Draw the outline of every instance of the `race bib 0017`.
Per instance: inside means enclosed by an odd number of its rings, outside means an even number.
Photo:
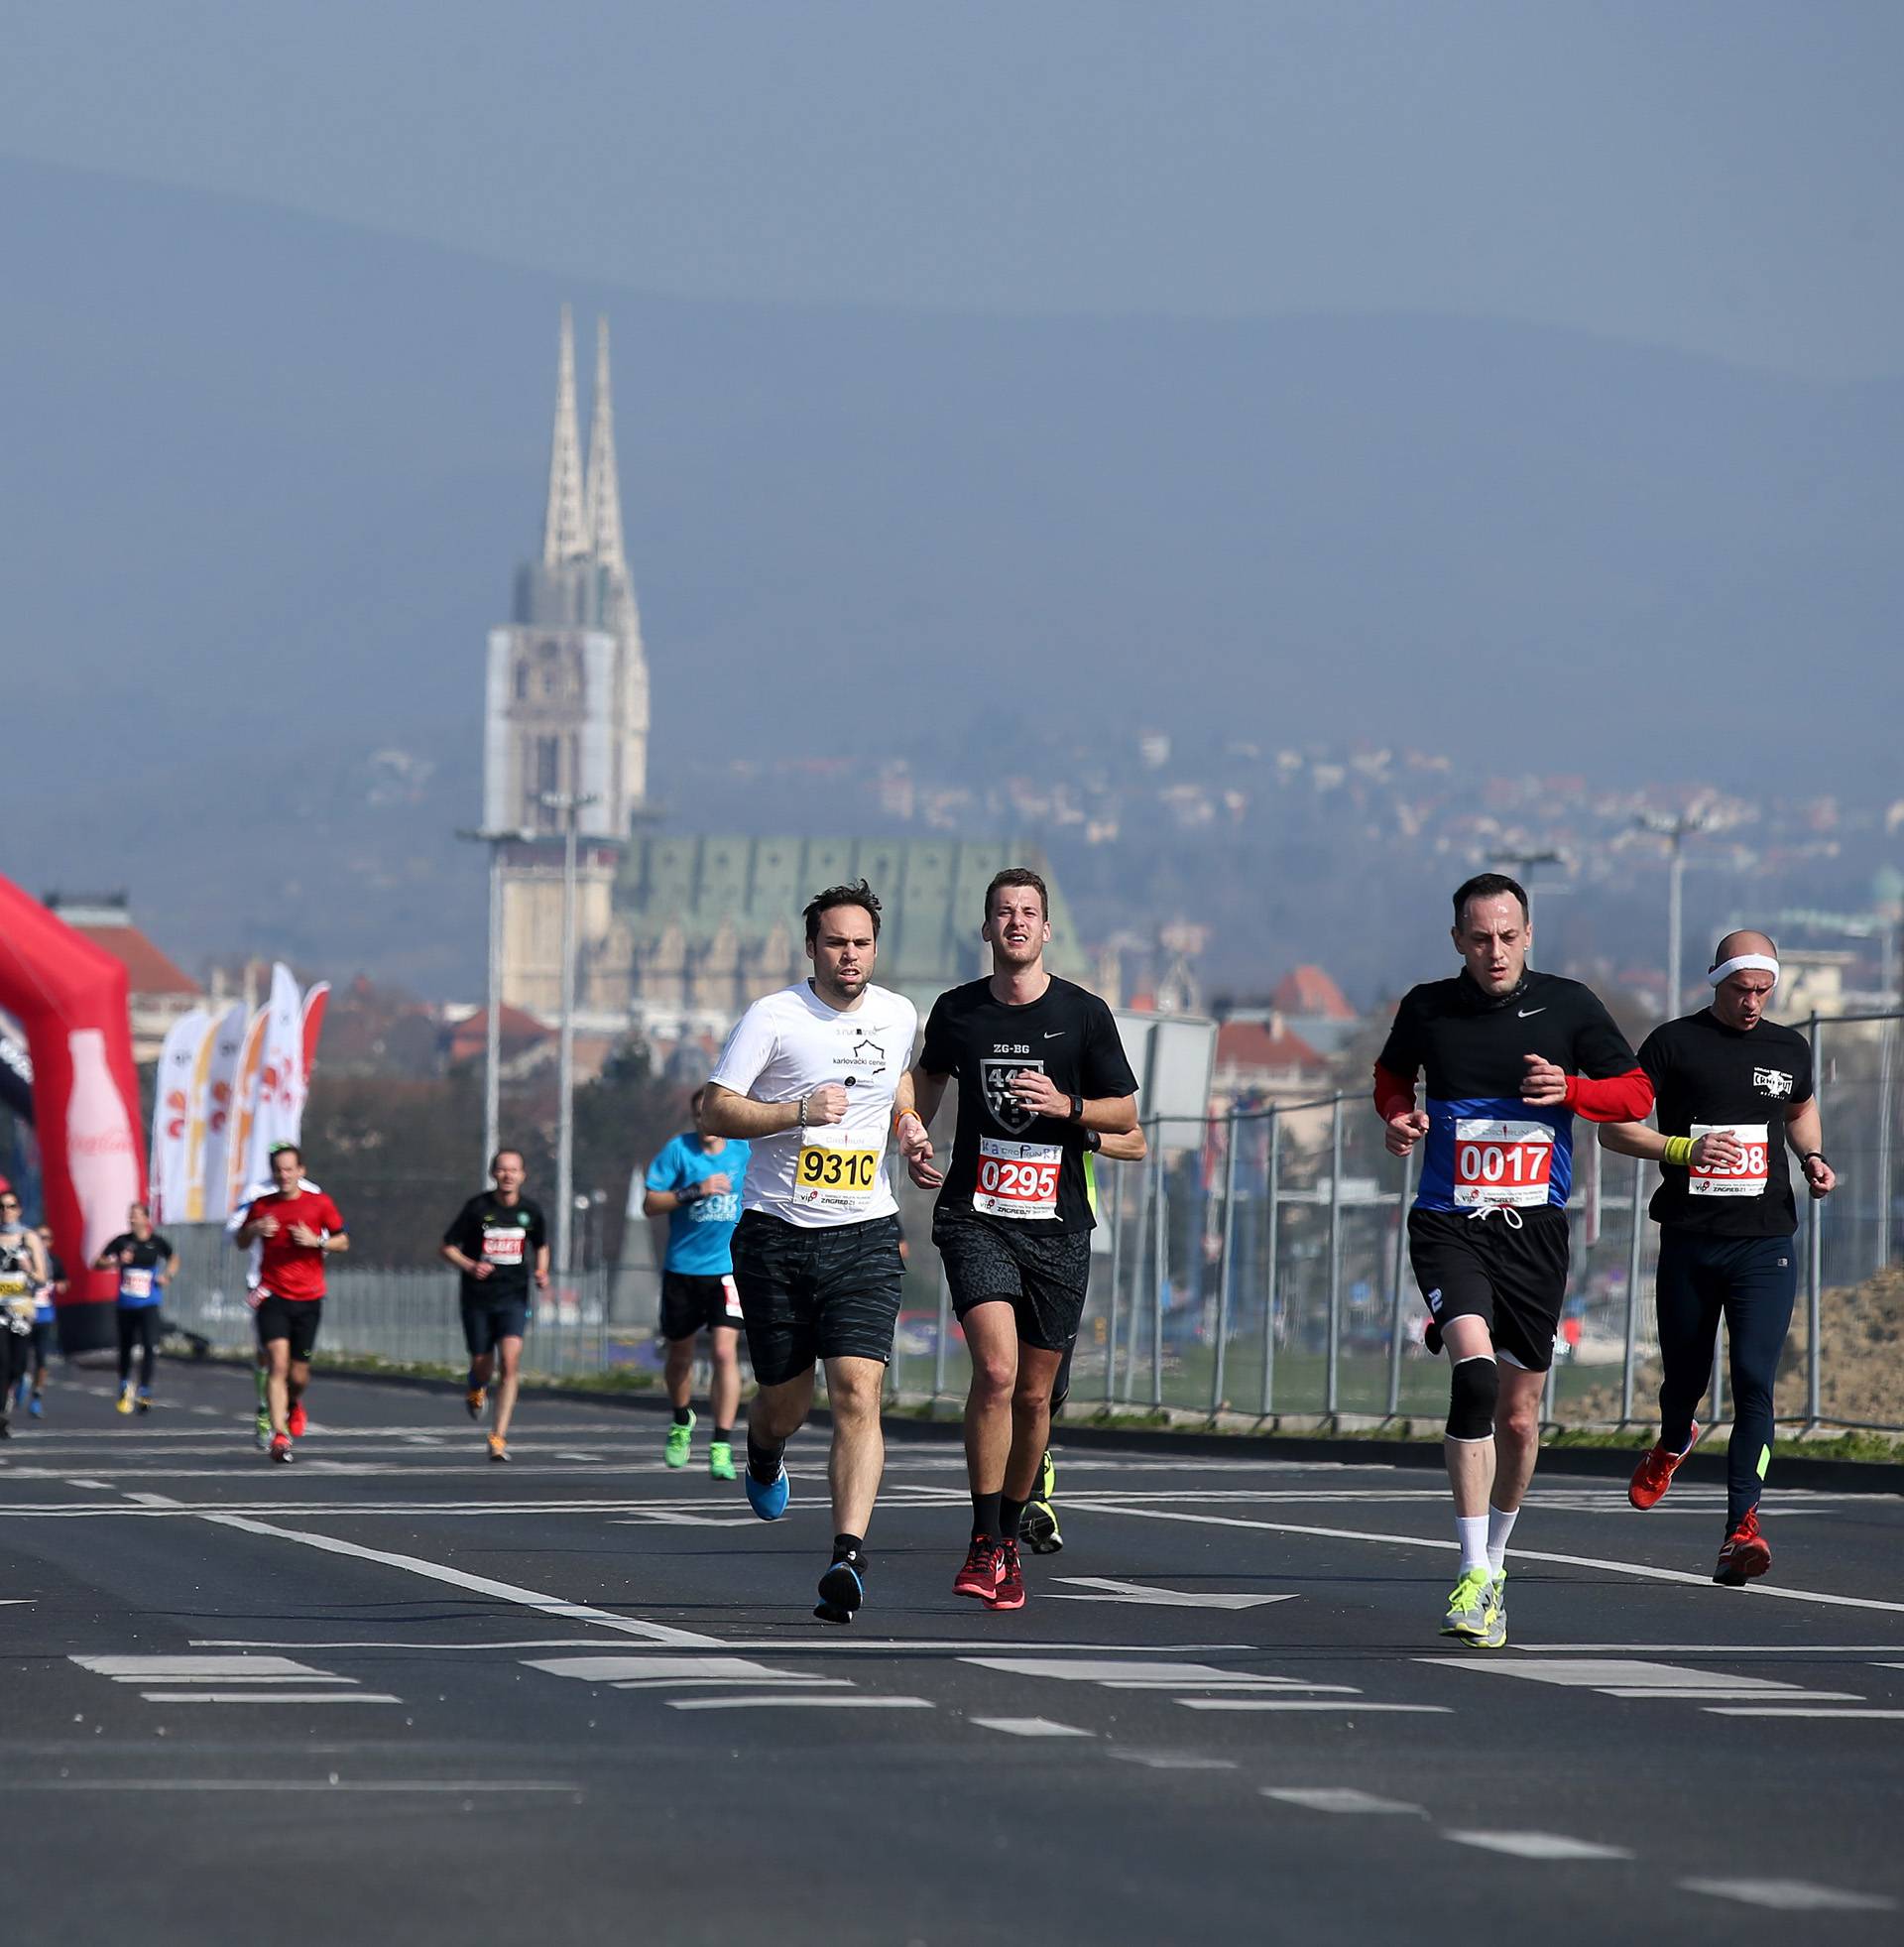
[[[1052,1145],[1022,1144],[983,1137],[972,1207],[979,1213],[1014,1220],[1054,1218],[1062,1162],[1062,1148]]]
[[[1456,1121],[1453,1201],[1457,1207],[1473,1208],[1490,1205],[1536,1206],[1548,1202],[1555,1132],[1548,1124],[1533,1121],[1463,1118]]]
[[[1740,1162],[1731,1169],[1703,1168],[1694,1163],[1689,1172],[1689,1194],[1704,1197],[1754,1197],[1765,1193],[1769,1180],[1769,1126],[1765,1124],[1747,1125],[1693,1125],[1689,1133],[1695,1141],[1708,1134],[1730,1135],[1742,1152]]]
[[[793,1201],[822,1209],[851,1210],[862,1208],[873,1195],[879,1181],[881,1151],[872,1149],[859,1150],[807,1144],[798,1151],[794,1174]]]
[[[523,1263],[525,1252],[525,1234],[520,1228],[487,1230],[483,1233],[482,1254],[485,1261],[493,1265],[514,1266]]]

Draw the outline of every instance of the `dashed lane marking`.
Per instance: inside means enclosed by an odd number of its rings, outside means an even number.
[[[1261,1796],[1303,1808],[1335,1814],[1397,1815],[1428,1816],[1424,1807],[1409,1802],[1383,1797],[1349,1787],[1262,1787]]]
[[[1096,1733],[1041,1717],[975,1717],[969,1721],[980,1727],[1018,1737],[1039,1739],[1092,1738]]]
[[[1235,1770],[1241,1768],[1239,1761],[1188,1753],[1142,1751],[1112,1747],[1106,1754],[1113,1759],[1166,1771],[1215,1770]]]
[[[1856,1693],[1811,1691],[1781,1680],[1738,1675],[1628,1658],[1556,1658],[1530,1661],[1475,1659],[1469,1656],[1414,1657],[1419,1663],[1564,1687],[1593,1689],[1601,1694],[1621,1699],[1692,1700],[1706,1702],[1738,1698],[1791,1703],[1863,1701]]]
[[[402,1700],[395,1695],[351,1690],[284,1690],[259,1688],[242,1690],[141,1691],[143,1701],[164,1704],[337,1705],[398,1705]]]
[[[1879,1708],[1789,1706],[1743,1706],[1735,1705],[1708,1706],[1708,1714],[1760,1718],[1795,1718],[1895,1721],[1904,1719],[1904,1710]]]
[[[1441,1834],[1449,1841],[1524,1859],[1550,1862],[1629,1860],[1635,1856],[1627,1850],[1575,1839],[1567,1836],[1536,1831],[1448,1831]]]
[[[931,1709],[935,1707],[929,1700],[914,1696],[885,1696],[852,1694],[792,1692],[744,1696],[724,1696],[668,1699],[668,1708],[681,1711],[763,1708],[898,1709]]]
[[[1047,1591],[1048,1600],[1089,1601],[1113,1601],[1127,1604],[1240,1611],[1297,1599],[1294,1593],[1269,1594],[1198,1592],[1157,1588],[1105,1577],[1060,1576],[1052,1579],[1084,1594],[1055,1590]]]
[[[1332,1712],[1352,1714],[1453,1714],[1452,1707],[1445,1706],[1372,1702],[1363,1698],[1341,1699],[1243,1697],[1230,1696],[1202,1697],[1179,1696],[1175,1701],[1184,1708],[1203,1711],[1255,1712]]]
[[[1677,1882],[1683,1890],[1778,1910],[1893,1910],[1898,1902],[1890,1897],[1858,1893],[1793,1880],[1710,1880],[1696,1879]]]
[[[343,1780],[333,1776],[325,1780],[254,1779],[0,1779],[0,1790],[47,1792],[151,1793],[305,1793],[329,1795],[347,1793],[471,1796],[516,1793],[565,1793],[580,1796],[584,1788],[579,1784],[555,1781],[460,1780]]]

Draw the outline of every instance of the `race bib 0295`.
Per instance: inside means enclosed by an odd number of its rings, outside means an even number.
[[[1536,1206],[1548,1202],[1555,1132],[1547,1123],[1509,1119],[1460,1118],[1456,1123],[1453,1201],[1457,1207],[1474,1208],[1488,1205]]]
[[[981,1214],[1014,1220],[1055,1218],[1063,1149],[1054,1145],[1023,1144],[982,1137],[972,1207]]]
[[[1722,1134],[1731,1137],[1742,1152],[1739,1163],[1726,1171],[1693,1165],[1689,1172],[1689,1195],[1704,1197],[1753,1197],[1765,1194],[1769,1180],[1769,1126],[1765,1124],[1745,1125],[1693,1125],[1689,1132],[1695,1141],[1709,1134]]]

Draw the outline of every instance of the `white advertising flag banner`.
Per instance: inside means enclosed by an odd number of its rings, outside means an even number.
[[[245,1175],[248,1181],[270,1177],[269,1156],[272,1144],[299,1140],[303,1095],[302,995],[295,976],[285,964],[276,962],[265,1014],[265,1026],[257,1071],[255,1107],[250,1129]]]
[[[193,1076],[212,1025],[209,1015],[194,1009],[181,1016],[169,1031],[162,1045],[156,1077],[149,1176],[153,1218],[159,1224],[182,1222],[186,1211],[187,1155],[193,1100]]]
[[[194,1082],[191,1121],[187,1138],[184,1222],[221,1221],[228,1171],[228,1139],[232,1118],[234,1089],[246,1035],[248,1015],[241,1001],[231,1003],[214,1021],[201,1046]]]
[[[260,1007],[247,1022],[233,1076],[226,1136],[225,1177],[220,1189],[220,1201],[228,1214],[254,1177],[247,1167],[258,1101],[258,1077],[270,1009]]]

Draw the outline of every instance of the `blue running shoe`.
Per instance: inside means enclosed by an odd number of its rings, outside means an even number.
[[[44,1408],[43,1396],[37,1391],[31,1395],[28,1410],[31,1416],[37,1418],[43,1416]]]
[[[858,1563],[846,1558],[835,1559],[820,1579],[818,1586],[819,1602],[814,1611],[815,1619],[834,1624],[850,1624],[865,1598],[864,1557]]]
[[[772,1521],[780,1519],[786,1511],[790,1498],[790,1484],[782,1463],[774,1482],[763,1484],[756,1479],[750,1470],[744,1474],[747,1497],[754,1512],[763,1520]]]

